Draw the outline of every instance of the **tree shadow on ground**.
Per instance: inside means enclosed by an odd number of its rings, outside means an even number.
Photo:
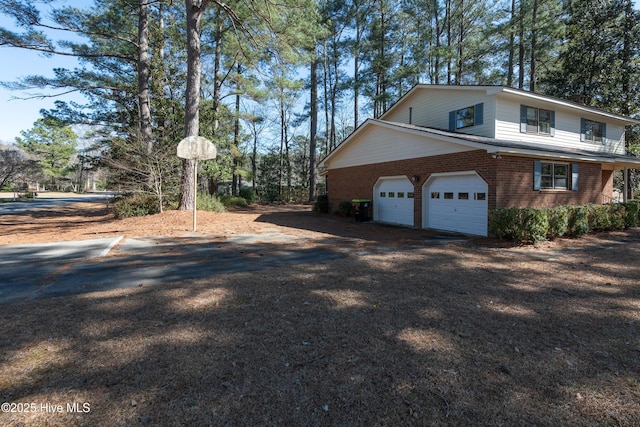
[[[640,319],[640,273],[634,261],[640,242],[636,239],[610,249],[619,252],[604,265],[595,251],[578,251],[555,261],[525,257],[508,252],[453,243],[432,247],[378,251],[378,241],[371,241],[367,253],[246,272],[230,272],[196,280],[181,281],[4,306],[0,318],[0,398],[10,402],[91,402],[89,414],[0,413],[0,424],[121,425],[344,425],[638,425],[640,421],[640,345],[638,326]],[[290,251],[290,244],[269,244],[270,252]],[[172,266],[176,270],[189,268],[188,262]]]

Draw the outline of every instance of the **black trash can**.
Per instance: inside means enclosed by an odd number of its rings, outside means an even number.
[[[354,208],[354,215],[356,221],[371,221],[370,212],[371,204],[371,200],[365,199],[355,199],[351,201]]]

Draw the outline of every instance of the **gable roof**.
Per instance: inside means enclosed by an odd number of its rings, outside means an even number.
[[[400,108],[406,100],[410,98],[417,92],[425,90],[440,90],[471,91],[478,91],[483,92],[488,95],[497,95],[504,94],[519,97],[525,100],[535,100],[547,102],[556,105],[605,117],[612,119],[621,121],[629,125],[636,125],[640,124],[640,120],[612,113],[605,110],[593,107],[580,103],[524,90],[501,85],[447,85],[417,84],[405,94],[378,118],[383,120],[394,111]]]
[[[513,155],[537,157],[565,160],[575,160],[610,164],[613,169],[634,168],[640,168],[640,157],[621,155],[569,148],[559,148],[533,143],[526,143],[490,138],[481,136],[458,133],[432,128],[402,123],[386,121],[378,119],[368,119],[330,153],[319,162],[319,168],[326,168],[327,162],[336,157],[363,132],[372,127],[380,127],[392,129],[404,133],[418,135],[423,137],[466,147],[470,149],[481,149],[490,154],[503,155]]]

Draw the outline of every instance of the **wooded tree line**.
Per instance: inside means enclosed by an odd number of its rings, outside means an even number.
[[[637,116],[640,103],[640,16],[630,0],[506,0],[497,2],[485,0],[266,0],[262,2],[187,0],[182,3],[158,0],[105,0],[80,10],[52,0],[46,13],[32,0],[0,0],[0,12],[15,18],[18,30],[0,29],[0,45],[36,50],[48,54],[77,56],[80,66],[75,69],[56,69],[53,77],[32,75],[10,85],[15,89],[52,88],[83,93],[87,99],[86,105],[60,102],[42,114],[66,124],[90,124],[100,134],[102,163],[112,168],[111,179],[122,188],[145,189],[160,195],[179,191],[181,208],[188,208],[194,199],[189,163],[175,158],[175,146],[183,137],[198,134],[215,142],[220,157],[204,163],[202,173],[211,192],[223,185],[236,195],[247,184],[266,200],[315,199],[316,185],[315,164],[368,116],[378,117],[415,84],[501,84],[575,100],[626,115]],[[636,137],[632,129],[627,138],[630,151],[635,153]]]

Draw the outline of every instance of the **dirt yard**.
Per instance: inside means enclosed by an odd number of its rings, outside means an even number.
[[[640,229],[602,234],[523,247],[489,239],[456,240],[425,231],[390,227],[311,213],[308,206],[258,207],[222,214],[198,212],[198,235],[221,241],[236,234],[278,232],[305,237],[303,245],[322,245],[343,254],[339,260],[155,286],[148,286],[0,306],[0,426],[88,426],[179,425],[246,426],[250,425],[351,426],[638,426],[640,417]],[[174,211],[150,217],[115,221],[103,204],[80,204],[52,210],[0,216],[0,245],[113,236],[183,236],[191,234],[191,213]]]

